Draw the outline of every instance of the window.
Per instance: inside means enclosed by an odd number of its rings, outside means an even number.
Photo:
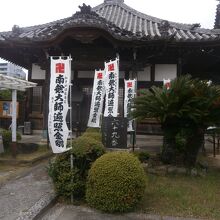
[[[33,88],[32,105],[32,113],[41,113],[42,111],[42,86],[38,86],[36,87]]]
[[[7,68],[0,68],[0,71],[7,71]]]

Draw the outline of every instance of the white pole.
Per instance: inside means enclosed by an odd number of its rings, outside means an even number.
[[[69,116],[70,120],[70,130],[71,134],[70,139],[71,137],[70,142],[72,148],[73,140],[73,135],[72,128],[73,130],[72,125],[72,83],[70,83],[70,118]],[[73,155],[71,152],[70,159],[71,171],[72,173],[73,167]],[[73,193],[71,193],[71,202],[73,205]],[[73,184],[73,176],[71,179],[71,184]]]
[[[72,129],[73,131],[72,118],[72,79],[71,68],[71,64],[72,60],[71,55],[69,55],[70,61],[70,83],[69,81],[70,91],[69,97],[70,103],[69,102],[70,110],[70,118],[69,116],[70,122],[70,130],[71,134],[70,139],[71,137],[70,142],[72,148],[73,138],[73,134]],[[70,159],[71,171],[72,173],[73,167],[73,155],[71,152]],[[71,202],[73,205],[73,193],[71,193]],[[71,179],[71,184],[73,184],[73,176]]]
[[[17,118],[17,90],[14,90],[13,88],[12,93],[12,124],[11,128],[12,132],[12,142],[16,142],[16,134],[17,120],[16,122]]]

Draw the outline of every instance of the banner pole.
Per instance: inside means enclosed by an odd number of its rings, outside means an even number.
[[[116,57],[117,55],[118,72],[118,83],[117,81],[118,87],[118,106],[117,113],[118,111],[117,116],[118,117],[120,113],[119,112],[119,80],[120,78],[119,73],[120,75],[119,66],[119,62],[120,56],[119,58],[119,53],[117,53]]]
[[[70,103],[70,118],[69,116],[70,122],[69,120],[70,126],[70,144],[72,149],[73,138],[73,134],[72,129],[73,131],[72,127],[73,129],[72,122],[72,83],[71,64],[72,58],[71,60],[71,55],[69,56],[70,62],[70,82],[69,87],[70,85],[70,96],[69,94],[70,99],[69,97]],[[73,155],[71,152],[70,159],[70,163],[71,173],[73,169]],[[73,193],[71,193],[71,203],[73,203]],[[71,179],[71,184],[73,184],[73,176]]]
[[[134,128],[133,137],[133,144],[132,142],[133,146],[131,147],[134,149],[132,149],[134,153],[136,142],[136,121],[137,120],[133,119]],[[136,98],[137,94],[137,78],[135,78],[135,89],[134,100]]]

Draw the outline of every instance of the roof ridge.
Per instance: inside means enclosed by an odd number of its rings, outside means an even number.
[[[206,32],[204,33],[210,32],[211,35],[212,29],[205,28],[201,28],[191,29],[194,24],[194,23],[189,24],[189,23],[174,22],[166,19],[163,19],[146,14],[135,9],[131,7],[126,4],[121,2],[121,3],[118,2],[113,0],[112,2],[106,2],[99,4],[99,5],[92,8],[94,11],[98,10],[102,7],[113,5],[117,5],[124,9],[125,10],[130,12],[140,17],[140,18],[148,20],[159,24],[164,21],[168,21],[171,27],[173,28],[180,29],[188,31],[195,31],[199,33],[201,33]]]
[[[85,26],[85,24],[107,30],[110,34],[114,35],[117,39],[132,40],[136,39],[143,41],[165,39],[173,39],[176,41],[202,41],[219,39],[220,35],[220,29],[212,29],[198,28],[199,24],[184,24],[165,20],[145,14],[134,9],[127,5],[121,0],[109,0],[92,8],[84,4],[81,8],[81,12],[77,12],[71,16],[47,23],[25,27],[14,26],[13,31],[4,32],[0,32],[0,42],[10,38],[27,41],[31,39],[36,41],[49,39],[57,36],[59,32],[79,24]]]

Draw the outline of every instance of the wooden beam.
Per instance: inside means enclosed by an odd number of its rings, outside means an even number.
[[[151,67],[150,76],[150,80],[152,83],[155,82],[155,64],[152,64]]]

